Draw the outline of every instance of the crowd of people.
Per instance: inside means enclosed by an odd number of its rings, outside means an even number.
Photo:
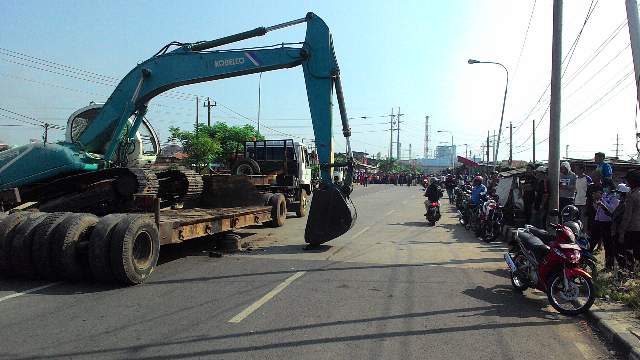
[[[590,237],[592,251],[603,247],[605,255],[605,269],[612,269],[616,261],[621,268],[633,269],[635,263],[640,260],[640,170],[631,170],[622,179],[614,179],[612,166],[604,161],[605,153],[597,152],[594,157],[596,169],[587,175],[585,164],[577,164],[572,168],[569,162],[562,162],[560,166],[559,191],[559,211],[572,204],[577,207],[585,230]],[[538,227],[545,227],[549,210],[549,180],[546,167],[542,165],[536,167],[532,166],[523,186],[524,215],[526,222]]]
[[[408,186],[415,186],[420,185],[425,177],[424,175],[407,173],[394,173],[386,174],[388,173],[368,174],[363,172],[358,174],[354,177],[354,181],[366,187],[370,184],[391,184],[401,186],[403,185]]]

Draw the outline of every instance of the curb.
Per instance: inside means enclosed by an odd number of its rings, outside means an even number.
[[[640,332],[636,337],[630,330],[628,326],[613,318],[609,312],[600,309],[595,304],[590,310],[585,313],[585,317],[601,332],[605,339],[617,349],[625,358],[635,360],[640,360]],[[515,236],[515,232],[516,228],[504,226],[501,241],[508,244]]]

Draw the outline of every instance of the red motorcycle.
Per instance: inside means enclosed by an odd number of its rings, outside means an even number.
[[[510,251],[504,254],[504,258],[509,268],[513,287],[520,292],[532,287],[545,292],[551,305],[559,312],[566,315],[578,315],[588,310],[592,305],[595,299],[595,291],[591,276],[584,270],[580,266],[581,249],[575,242],[575,235],[568,227],[558,224],[554,224],[555,233],[550,232],[527,225],[524,229],[518,229],[514,243]]]

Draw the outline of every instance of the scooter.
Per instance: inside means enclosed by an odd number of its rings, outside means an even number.
[[[497,201],[498,199],[497,195],[489,196],[482,206],[480,218],[482,228],[484,233],[482,238],[486,242],[491,242],[497,239],[501,232],[503,224],[503,215],[502,210]]]
[[[441,216],[440,211],[440,205],[438,201],[434,202],[430,202],[426,214],[426,218],[429,223],[431,226],[435,226],[436,222],[440,219]]]
[[[514,245],[504,256],[510,273],[512,285],[516,291],[522,292],[531,286],[546,293],[549,301],[553,308],[564,315],[577,315],[585,312],[592,306],[595,299],[595,290],[591,275],[580,267],[581,249],[575,242],[575,236],[569,228],[563,225],[553,224],[555,234],[530,226],[518,229]]]

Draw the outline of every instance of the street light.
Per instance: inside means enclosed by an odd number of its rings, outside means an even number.
[[[451,131],[442,130],[438,130],[437,133],[449,133],[451,136],[451,151],[450,149],[451,155],[451,159],[452,171],[455,167],[454,156],[455,156],[454,151],[454,140],[453,133],[449,132]]]
[[[469,59],[467,64],[492,64],[501,66],[505,70],[506,76],[506,81],[501,114],[500,124],[497,141],[496,146],[494,152],[494,171],[497,165],[497,156],[498,154],[501,135],[505,107],[508,89],[509,76],[508,69],[502,64],[498,62],[485,61],[481,61],[473,59]]]

